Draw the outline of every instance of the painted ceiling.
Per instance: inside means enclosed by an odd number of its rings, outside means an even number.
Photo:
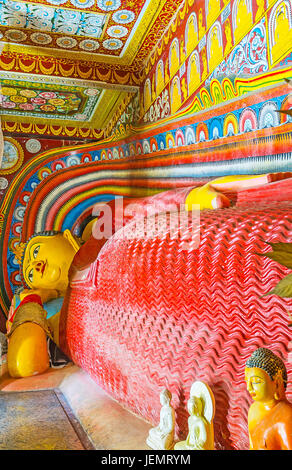
[[[150,45],[154,45],[160,37],[181,1],[177,0],[168,1],[162,0],[38,0],[31,2],[16,0],[0,0],[0,40],[9,43],[11,50],[21,50],[25,53],[41,49],[44,54],[52,53],[59,57],[68,57],[68,51],[72,57],[87,60],[98,60],[106,63],[130,66],[135,58],[140,63],[151,51]],[[155,24],[161,27],[152,29]]]
[[[180,4],[180,0],[39,0],[32,1],[11,0],[0,0],[0,45],[4,46],[0,61],[0,115],[4,121],[41,123],[45,121],[55,125],[87,127],[98,129],[104,128],[113,114],[129,94],[136,93],[139,87],[141,71],[144,63]]]
[[[17,122],[43,123],[52,120],[52,124],[82,126],[92,126],[95,128],[102,128],[104,119],[108,109],[119,96],[126,93],[119,90],[108,90],[98,85],[98,82],[85,80],[55,77],[40,75],[30,75],[22,73],[0,71],[0,79],[1,83],[0,92],[0,114],[7,119]]]

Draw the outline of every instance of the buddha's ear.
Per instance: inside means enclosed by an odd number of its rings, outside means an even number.
[[[63,233],[64,238],[66,238],[74,249],[76,253],[79,250],[80,246],[74,237],[69,229],[66,229]]]

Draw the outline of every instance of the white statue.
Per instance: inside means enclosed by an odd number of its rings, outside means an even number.
[[[188,435],[185,441],[181,441],[175,444],[174,449],[177,450],[214,450],[214,443],[213,420],[215,412],[215,402],[213,394],[210,388],[203,382],[197,381],[191,386],[190,397],[188,401],[188,411],[190,415],[188,422]]]
[[[160,394],[160,402],[162,406],[160,413],[160,422],[158,426],[150,429],[148,437],[146,441],[149,447],[155,450],[169,450],[173,448],[174,440],[175,414],[174,410],[170,404],[172,396],[170,392],[165,388]]]

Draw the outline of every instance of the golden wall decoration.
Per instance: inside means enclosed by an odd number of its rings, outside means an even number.
[[[25,134],[45,135],[74,137],[93,138],[98,140],[104,138],[104,131],[99,129],[83,128],[79,128],[63,126],[50,125],[42,124],[44,125],[36,124],[26,124],[19,122],[13,122],[3,121],[1,122],[3,132]]]
[[[66,77],[98,80],[110,83],[133,85],[139,85],[141,81],[140,73],[130,66],[125,69],[124,67],[104,64],[98,64],[91,62],[83,62],[44,56],[37,56],[29,54],[21,54],[16,52],[4,51],[0,57],[0,69],[7,71],[12,71]]]

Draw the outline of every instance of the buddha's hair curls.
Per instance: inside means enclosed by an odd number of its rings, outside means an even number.
[[[287,386],[287,371],[283,361],[270,350],[266,348],[257,348],[252,354],[246,363],[246,368],[251,368],[255,367],[264,370],[269,376],[272,380],[280,373],[282,377],[285,390]]]

